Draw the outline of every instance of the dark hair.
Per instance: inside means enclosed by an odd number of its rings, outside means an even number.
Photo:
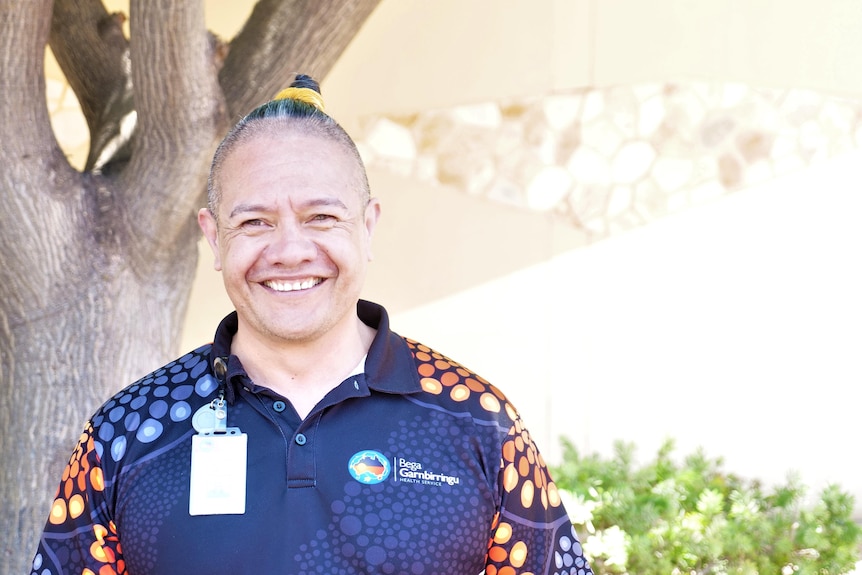
[[[341,126],[322,110],[323,104],[318,83],[312,78],[306,75],[298,75],[290,87],[300,90],[283,90],[276,98],[257,107],[235,124],[216,149],[211,166],[207,187],[208,207],[218,223],[218,207],[221,197],[218,181],[225,160],[235,148],[259,135],[277,136],[281,134],[298,133],[317,136],[340,144],[356,160],[359,177],[357,186],[364,205],[370,198],[370,190],[364,165],[355,143]]]

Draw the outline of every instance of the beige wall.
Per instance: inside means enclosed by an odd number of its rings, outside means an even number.
[[[682,78],[744,82],[762,86],[803,87],[850,95],[862,93],[862,75],[858,74],[862,43],[855,23],[862,21],[862,5],[852,0],[792,0],[781,2],[766,0],[657,0],[646,2],[635,0],[436,0],[384,0],[323,85],[331,110],[346,122],[369,114],[406,112],[488,100],[549,93],[584,86],[608,86]]]

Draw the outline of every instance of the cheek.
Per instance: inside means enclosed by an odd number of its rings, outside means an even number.
[[[343,234],[335,233],[331,232],[320,234],[310,238],[319,257],[330,261],[339,266],[348,265],[350,261],[356,257],[357,247],[355,243],[350,238]]]
[[[225,245],[221,252],[220,258],[223,271],[236,275],[243,275],[259,259],[260,251],[252,242],[232,242]]]
[[[329,253],[331,259],[341,267],[357,270],[363,268],[369,260],[370,252],[368,244],[360,241],[354,241],[352,242],[343,244],[337,247],[337,249]]]

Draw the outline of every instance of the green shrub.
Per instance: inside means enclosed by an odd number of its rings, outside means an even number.
[[[734,574],[745,575],[837,575],[852,572],[858,559],[862,530],[852,519],[854,498],[834,485],[825,488],[815,502],[803,501],[805,489],[795,477],[766,493],[761,484],[721,471],[721,459],[710,460],[700,450],[677,464],[672,457],[673,441],[665,442],[653,461],[636,468],[633,445],[617,442],[613,458],[603,459],[596,455],[582,456],[570,442],[564,441],[564,460],[552,473],[596,574],[665,575]]]

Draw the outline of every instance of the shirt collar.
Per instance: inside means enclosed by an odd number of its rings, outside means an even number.
[[[421,385],[411,351],[402,337],[390,330],[388,314],[382,306],[365,300],[359,300],[357,304],[357,315],[363,323],[377,330],[368,352],[365,364],[365,376],[368,387],[376,391],[395,394],[407,394],[421,391]],[[236,312],[232,312],[222,320],[216,331],[210,354],[210,365],[220,384],[225,383],[225,397],[230,404],[234,402],[238,386],[244,385],[248,377],[238,357],[230,353],[232,340],[238,329],[238,317]],[[224,368],[217,368],[215,363],[223,363]]]

